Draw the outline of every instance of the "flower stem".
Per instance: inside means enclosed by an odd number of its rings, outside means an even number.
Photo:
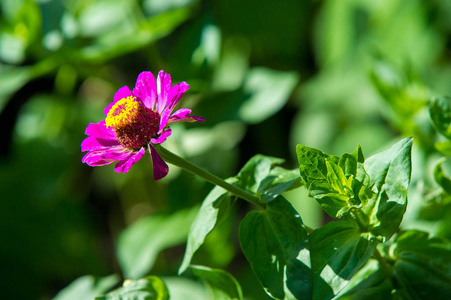
[[[260,203],[257,197],[247,191],[229,183],[205,170],[196,165],[173,153],[163,147],[159,145],[153,145],[164,161],[179,167],[191,173],[200,177],[213,184],[221,187],[228,191],[232,194],[260,208],[264,209],[265,207],[264,203]]]
[[[378,261],[379,265],[380,268],[385,275],[389,278],[390,278],[393,276],[393,272],[391,268],[384,258],[381,255],[377,248],[376,248],[373,254],[373,257]]]

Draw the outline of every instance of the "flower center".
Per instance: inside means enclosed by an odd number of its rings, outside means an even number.
[[[156,137],[159,127],[160,119],[160,115],[156,112],[144,106],[141,101],[132,96],[129,96],[118,101],[112,106],[105,119],[106,125],[108,127],[113,127],[116,133],[116,136],[121,145],[127,148],[139,149],[140,148],[147,145],[151,138]]]

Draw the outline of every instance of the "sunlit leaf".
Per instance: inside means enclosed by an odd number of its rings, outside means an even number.
[[[429,103],[429,111],[431,119],[434,125],[439,132],[449,139],[451,139],[451,98],[447,97],[442,97],[440,98],[433,98]]]
[[[444,155],[449,156],[451,156],[451,142],[449,141],[444,141],[442,142],[436,142],[434,145],[437,150]]]
[[[434,177],[437,183],[449,194],[451,194],[451,179],[446,175],[444,170],[443,167],[444,161],[442,161],[438,163],[434,169]]]
[[[261,202],[267,202],[271,201],[284,192],[298,187],[301,185],[301,180],[297,169],[292,170],[288,170],[280,167],[274,167],[270,172],[267,177],[264,178],[259,185],[257,193],[260,195]]]
[[[25,42],[22,37],[8,33],[0,31],[0,58],[1,60],[11,64],[20,64],[25,60],[26,56],[26,46]]]
[[[335,163],[330,161],[326,161],[326,166],[327,172],[326,177],[333,190],[339,192],[340,194],[347,195],[347,191],[349,191],[349,187],[347,190],[347,181],[348,181],[341,167],[336,164]]]
[[[239,111],[239,114],[244,121],[251,123],[258,123],[268,118],[280,110],[286,103],[298,81],[298,75],[293,72],[286,72],[276,71],[264,68],[252,68],[249,72],[245,80],[243,89],[245,94],[249,96],[242,105]]]
[[[130,32],[127,28],[119,28],[102,37],[97,43],[94,43],[81,49],[76,57],[83,61],[92,61],[99,62],[106,61],[115,57],[123,55],[137,50],[167,35],[175,29],[179,25],[188,18],[190,11],[187,9],[184,8],[166,12],[153,17],[134,31]]]
[[[327,181],[327,173],[326,160],[330,160],[337,163],[340,160],[336,157],[327,155],[321,151],[316,149],[300,145],[297,145],[296,150],[297,155],[300,166],[300,172],[301,176],[305,182],[309,185],[314,181],[318,180],[321,181]]]
[[[143,8],[145,12],[149,15],[152,15],[160,13],[166,11],[184,7],[192,5],[195,3],[199,2],[199,0],[168,0],[164,1],[154,0],[144,0],[143,3]]]
[[[311,277],[309,245],[306,230],[299,215],[283,197],[279,197],[273,201],[268,203],[265,211],[250,211],[242,221],[239,228],[239,237],[242,250],[257,277],[268,294],[275,299],[311,299]]]
[[[362,268],[373,253],[378,242],[370,233],[362,233],[359,228],[354,222],[341,221],[339,222],[331,222],[324,226],[315,230],[309,235],[312,264],[313,288],[313,299],[331,299],[341,291],[349,282],[354,274]]]
[[[230,91],[237,90],[242,85],[245,76],[247,72],[249,63],[250,47],[248,39],[241,37],[228,37],[224,43],[222,53],[221,59],[218,65],[215,69],[215,73],[213,77],[213,89],[217,91]]]
[[[132,7],[132,3],[127,1],[120,0],[112,1],[101,1],[92,2],[91,5],[87,5],[79,12],[78,21],[80,29],[80,34],[85,37],[95,37],[115,28],[125,19],[130,15]]]
[[[243,298],[241,288],[237,280],[230,274],[222,270],[218,269],[214,269],[202,266],[192,265],[190,267],[195,275],[203,279],[211,289],[212,297],[213,300],[242,300]]]
[[[27,57],[27,51],[39,37],[39,34],[42,27],[42,8],[34,1],[25,1],[1,0],[0,6],[2,25],[0,28],[0,61],[6,62],[10,64],[22,64]]]
[[[123,286],[103,296],[96,297],[95,300],[169,300],[169,293],[166,285],[164,281],[158,277],[154,276],[150,276],[137,280],[125,280]]]
[[[194,64],[199,65],[203,64],[205,61],[209,66],[214,66],[218,63],[220,54],[221,46],[221,32],[218,27],[212,24],[205,24],[202,30],[201,38],[200,44],[193,54],[192,60]]]
[[[118,240],[117,251],[118,260],[122,270],[126,278],[137,279],[145,275],[151,270],[158,255],[163,249],[183,243],[186,239],[188,235],[190,225],[193,221],[198,208],[193,208],[179,211],[169,215],[153,215],[140,219],[123,231],[120,235]]]
[[[368,177],[363,167],[364,159],[363,153],[361,148],[359,145],[352,154],[346,153],[341,156],[338,164],[342,168],[344,172],[346,177],[353,175],[359,180],[363,183],[367,183]]]
[[[0,66],[0,112],[2,111],[7,102],[9,96],[18,90],[27,83],[30,79],[31,73],[30,68],[26,67],[16,68]]]
[[[87,275],[77,279],[65,288],[58,293],[52,300],[63,300],[86,299],[93,299],[100,294],[104,293],[115,286],[119,281],[118,275],[113,275],[96,280],[93,276]]]
[[[198,280],[190,279],[180,276],[172,276],[170,277],[164,277],[162,278],[166,284],[169,291],[170,299],[176,300],[179,299],[184,299],[207,300],[211,300],[207,292],[208,292],[204,284]]]
[[[226,190],[216,186],[207,196],[203,202],[195,219],[190,228],[184,257],[181,265],[179,269],[179,274],[183,273],[188,267],[194,254],[200,247],[203,244],[206,237],[213,229],[219,220],[225,216],[231,204],[231,197]],[[234,180],[230,178],[229,183],[233,182]]]
[[[299,168],[301,178],[304,180],[309,190],[309,195],[315,198],[326,212],[333,217],[342,217],[354,204],[350,202],[350,198],[355,196],[353,195],[352,176],[346,178],[342,169],[339,165],[340,159],[334,156],[328,155],[316,149],[300,145],[297,145],[296,150],[300,167]],[[348,168],[347,173],[351,170]],[[346,165],[345,161],[342,165]],[[356,177],[356,174],[351,175]]]
[[[348,179],[352,176],[356,179],[353,183],[354,184],[353,189],[354,194],[357,194],[358,201],[352,201],[357,205],[365,206],[370,198],[375,194],[369,189],[370,183],[370,179],[367,173],[364,168],[364,158],[362,150],[359,145],[356,150],[351,154],[347,153],[343,154],[340,158],[339,164],[343,170],[345,175]]]
[[[238,181],[237,185],[242,188],[246,189],[253,192],[257,192],[259,186],[263,179],[269,175],[271,169],[274,165],[283,163],[285,161],[279,158],[271,157],[258,154],[252,157],[243,167],[237,175]]]
[[[399,70],[389,63],[382,61],[378,61],[375,65],[373,72],[371,74],[371,79],[374,86],[380,94],[388,103],[397,114],[400,119],[409,123],[410,124],[399,124],[407,130],[409,130],[412,123],[412,116],[427,105],[427,97],[428,99],[427,89],[421,81],[412,71],[411,69]]]
[[[370,178],[370,182],[373,192],[377,194],[370,199],[368,204],[363,209],[364,213],[368,216],[372,234],[384,237],[386,239],[390,238],[399,226],[405,212],[407,203],[407,190],[410,184],[411,168],[411,150],[413,138],[406,138],[397,143],[387,150],[381,152],[366,159],[364,166]]]
[[[283,163],[283,159],[261,155],[255,155],[246,163],[237,176],[238,180],[237,185],[256,194],[260,201],[264,203],[271,201],[281,194],[286,191],[300,186],[301,182],[297,170],[288,170],[281,167],[274,167],[275,165]]]
[[[372,268],[368,268],[364,267],[357,273],[353,277],[348,285],[343,291],[347,290],[343,295],[338,297],[338,299],[345,300],[355,300],[378,299],[396,299],[393,286],[389,279],[383,271],[379,270],[376,262],[373,264],[369,264],[373,266]],[[353,282],[357,283],[353,287],[349,289],[349,286],[353,284]]]

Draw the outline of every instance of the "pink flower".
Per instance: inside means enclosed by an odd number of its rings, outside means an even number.
[[[81,151],[88,151],[81,161],[91,166],[98,166],[110,164],[116,161],[115,171],[125,173],[140,159],[148,147],[153,163],[153,176],[155,180],[165,177],[168,172],[168,167],[152,145],[161,144],[172,134],[168,124],[179,122],[187,122],[204,121],[203,117],[191,116],[191,109],[183,108],[173,112],[176,105],[184,94],[190,87],[185,81],[172,86],[170,75],[160,70],[157,81],[151,72],[143,72],[139,74],[133,92],[125,85],[115,93],[113,101],[104,110],[106,118],[101,122],[89,124],[85,132],[88,136],[81,144]]]

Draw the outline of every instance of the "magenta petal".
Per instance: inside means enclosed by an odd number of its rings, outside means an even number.
[[[150,72],[147,71],[140,73],[137,79],[135,86],[133,90],[133,95],[141,100],[145,106],[153,110],[155,109],[155,106],[157,94],[157,88],[156,81],[154,75]]]
[[[172,86],[171,85],[171,78],[170,74],[166,73],[165,72],[161,70],[158,75],[157,82],[157,91],[158,95],[157,99],[156,110],[160,114],[166,106],[167,104],[169,94]]]
[[[115,161],[108,161],[101,160],[97,161],[87,164],[92,167],[98,166],[102,166],[110,164],[114,162]]]
[[[180,93],[180,86],[179,84],[175,84],[170,90],[168,94],[167,100],[167,104],[166,108],[170,110],[173,104],[176,100],[178,96]]]
[[[194,116],[190,115],[191,111],[190,109],[182,108],[175,112],[168,120],[168,124],[172,123],[181,122],[190,122],[201,121],[201,122],[205,121],[202,117]]]
[[[97,159],[94,157],[93,157],[96,153],[93,151],[87,153],[83,156],[82,161],[83,163],[87,163],[89,166],[93,166],[106,165],[112,163],[112,161],[106,161],[99,157],[97,157]]]
[[[155,149],[151,144],[148,144],[153,166],[153,176],[154,180],[158,180],[163,178],[168,174],[168,170],[169,170],[168,166],[161,157]]]
[[[113,147],[90,151],[83,157],[82,162],[86,163],[91,166],[106,165],[116,161],[122,160],[126,158],[131,155],[134,151],[127,150],[121,146]]]
[[[133,152],[133,154],[117,163],[115,167],[115,171],[119,173],[127,173],[133,164],[140,160],[145,152],[145,148],[141,148],[138,152]]]
[[[177,96],[176,94],[173,98],[169,98],[172,100],[170,100],[171,102],[167,105],[170,110],[172,111],[181,98],[184,94],[189,88],[189,86],[186,82],[182,82],[177,85],[179,90]]]
[[[120,145],[118,141],[117,140],[101,139],[103,138],[86,137],[88,138],[84,139],[81,145],[81,151],[84,152],[84,151],[97,150]]]
[[[106,117],[108,113],[113,105],[118,101],[124,98],[126,98],[132,95],[131,91],[130,90],[127,86],[122,86],[115,94],[113,100],[104,110],[104,113]]]
[[[169,109],[165,109],[161,114],[160,119],[160,124],[158,132],[160,134],[164,129],[168,123],[169,115],[170,117],[171,111]]]
[[[117,140],[115,131],[111,128],[107,128],[105,124],[105,120],[104,120],[97,123],[90,123],[87,127],[85,133],[87,135],[96,138],[100,138],[110,140]]]
[[[155,139],[156,138],[152,138],[151,141],[152,144],[160,144],[164,142],[167,138],[168,137],[170,136],[172,132],[170,128],[167,129],[161,133],[159,137]]]
[[[205,121],[202,117],[194,116],[190,115],[191,111],[191,110],[186,108],[182,108],[175,112],[168,120],[168,124],[172,123],[181,122],[190,122],[201,121],[201,122]]]
[[[189,121],[192,122],[197,121],[201,122],[205,122],[205,119],[201,117],[197,116],[189,116],[190,120],[191,119],[195,121]]]
[[[182,108],[178,110],[171,115],[170,119],[175,119],[173,120],[181,119],[185,118],[190,115],[192,109]]]

